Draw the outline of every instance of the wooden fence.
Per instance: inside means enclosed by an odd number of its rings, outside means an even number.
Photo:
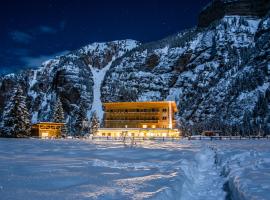
[[[115,140],[116,141],[130,140],[141,141],[147,140],[162,141],[177,141],[182,139],[191,140],[233,140],[261,140],[265,139],[270,140],[270,136],[264,136],[266,137],[258,136],[244,136],[246,137],[240,136],[198,136],[180,137],[176,138],[176,137],[136,137],[100,137],[94,136],[93,135],[92,140],[98,140],[107,141],[105,140],[111,141]]]
[[[270,139],[270,136],[263,136],[265,137],[261,136],[191,136],[187,137],[188,139],[189,140],[255,140],[266,139]]]
[[[117,141],[130,140],[140,141],[149,140],[168,141],[176,141],[182,138],[180,137],[112,137],[106,136],[108,137],[103,136],[103,137],[94,136],[93,135],[92,140],[113,140]]]

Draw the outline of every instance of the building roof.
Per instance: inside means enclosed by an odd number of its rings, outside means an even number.
[[[106,107],[108,107],[112,106],[116,107],[120,108],[119,107],[123,108],[127,106],[130,107],[130,106],[137,107],[146,107],[146,105],[150,106],[152,105],[154,106],[159,105],[163,106],[161,105],[166,105],[171,104],[173,111],[176,112],[178,111],[177,106],[175,102],[176,101],[146,101],[144,102],[110,102],[104,103],[102,104]]]
[[[40,122],[32,125],[60,125],[61,126],[65,124],[66,123],[62,123],[50,122]]]

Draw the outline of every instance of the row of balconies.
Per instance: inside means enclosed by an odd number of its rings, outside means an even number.
[[[156,113],[163,112],[167,112],[167,109],[116,109],[114,110],[106,110],[105,113]]]
[[[167,121],[167,119],[165,120],[161,120],[155,119],[157,120],[149,119],[106,119],[105,121],[110,123],[111,122],[116,122],[120,123],[118,122],[128,123],[133,122],[137,123],[141,122],[154,123],[163,123]],[[175,123],[175,120],[173,120],[172,123]]]
[[[134,120],[149,119],[160,120],[158,119],[168,118],[168,116],[152,115],[106,115],[106,117],[104,118],[109,119],[122,119],[129,120],[127,119]]]
[[[135,123],[141,122],[154,123],[158,123],[162,121],[160,120],[146,119],[107,119],[104,121],[111,122],[109,121],[116,122],[122,122],[123,120],[123,123],[126,122],[124,123],[129,122],[137,122]]]
[[[166,113],[163,114],[159,113],[105,113],[106,116],[130,116],[128,117],[133,116],[137,116],[135,117],[140,116],[168,116],[168,114]]]

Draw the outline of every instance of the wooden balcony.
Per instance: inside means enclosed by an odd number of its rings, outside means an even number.
[[[133,123],[131,122],[135,123],[133,122],[138,123],[142,122],[149,123],[158,123],[163,121],[160,120],[150,120],[144,119],[146,120],[141,119],[137,120],[138,119],[130,120],[132,119],[125,120],[123,119],[119,120],[121,119],[116,119],[110,120],[106,119],[105,121],[110,123],[111,122],[118,122]]]

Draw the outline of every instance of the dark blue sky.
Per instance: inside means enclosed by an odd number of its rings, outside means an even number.
[[[101,41],[107,41],[121,39],[134,39],[143,42],[154,41],[175,33],[183,29],[192,27],[196,25],[199,12],[210,0],[105,0],[6,0],[6,2],[1,2],[0,11],[0,73],[16,72],[20,69],[28,67],[33,67],[40,64],[40,62],[60,54],[79,48],[84,45],[94,42]]]

